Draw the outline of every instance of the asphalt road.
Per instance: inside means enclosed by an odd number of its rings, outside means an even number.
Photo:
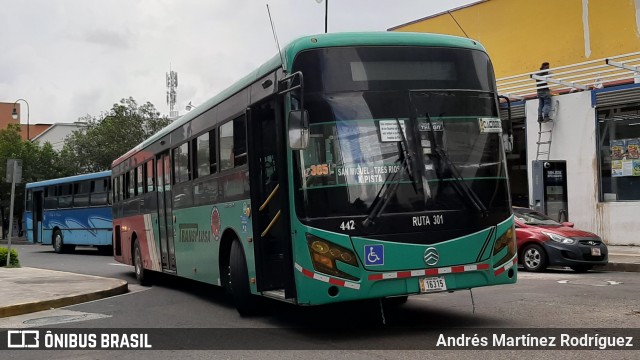
[[[223,291],[217,287],[161,276],[151,288],[136,286],[131,266],[118,265],[110,256],[99,255],[92,249],[80,250],[73,254],[55,254],[49,247],[31,246],[18,246],[22,265],[124,279],[131,283],[129,294],[43,313],[32,314],[15,319],[0,319],[0,327],[37,325],[45,327],[98,329],[109,328],[227,328],[238,334],[235,339],[240,343],[238,349],[260,347],[260,341],[275,341],[275,348],[315,349],[314,351],[240,350],[202,351],[51,351],[10,351],[0,355],[1,359],[95,359],[128,358],[161,360],[166,359],[255,358],[314,359],[409,359],[418,358],[477,359],[480,355],[491,358],[582,359],[588,358],[609,359],[637,358],[637,351],[549,351],[515,350],[496,351],[408,350],[420,348],[420,342],[446,328],[468,328],[472,331],[482,328],[498,329],[513,328],[640,328],[640,277],[635,273],[590,272],[582,275],[570,271],[554,270],[541,274],[520,272],[518,284],[498,287],[473,289],[473,301],[468,291],[413,297],[402,307],[385,309],[384,326],[378,302],[364,302],[305,308],[267,300],[263,314],[250,318],[241,318]]]

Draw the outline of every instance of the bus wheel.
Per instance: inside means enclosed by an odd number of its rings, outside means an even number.
[[[408,302],[408,296],[395,296],[397,297],[393,297],[385,298],[383,300],[383,304],[388,305],[392,307],[395,307],[403,305]]]
[[[55,230],[53,234],[53,248],[55,252],[59,254],[64,253],[66,249],[63,243],[63,241],[62,234],[60,230]]]
[[[258,309],[256,304],[257,299],[250,292],[249,280],[246,259],[241,245],[238,240],[234,240],[231,246],[229,266],[229,288],[236,307],[241,316],[246,316],[255,315]]]
[[[149,272],[143,268],[142,257],[139,242],[137,238],[134,243],[134,267],[136,278],[140,285],[145,286],[150,285],[149,278]]]

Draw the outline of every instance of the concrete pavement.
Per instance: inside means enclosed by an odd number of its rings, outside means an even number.
[[[128,283],[123,280],[49,270],[24,267],[18,268],[10,268],[0,267],[0,318],[18,315],[72,305],[95,300],[128,292]]]
[[[125,293],[129,290],[127,282],[123,280],[49,270],[24,267],[20,268],[8,268],[0,267],[0,318],[77,304]],[[605,271],[627,271],[640,272],[640,246],[609,246],[609,264],[598,267],[594,270]]]

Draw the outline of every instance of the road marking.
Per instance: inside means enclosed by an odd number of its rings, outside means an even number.
[[[576,279],[574,280],[559,280],[556,282],[560,284],[583,285],[600,287],[605,286],[616,285],[623,284],[623,282],[604,280],[603,281],[592,279]]]
[[[622,253],[609,253],[609,256],[627,256],[640,257],[640,254],[636,254]]]
[[[32,327],[47,326],[55,324],[69,323],[108,318],[112,317],[111,315],[73,311],[64,309],[53,309],[10,317],[0,319],[0,328],[27,328]]]
[[[117,266],[133,266],[131,265],[119,263],[108,263],[108,265]]]

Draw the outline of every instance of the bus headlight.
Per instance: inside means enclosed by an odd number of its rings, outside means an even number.
[[[359,279],[351,275],[345,273],[337,268],[336,261],[340,261],[353,266],[357,268],[358,264],[355,255],[352,251],[345,248],[329,242],[313,235],[306,234],[308,245],[314,269],[319,272],[357,281]]]
[[[494,262],[495,266],[499,266],[512,259],[516,252],[516,243],[515,230],[514,225],[498,238],[494,246],[493,253],[493,257],[499,253],[504,249],[507,248],[506,254],[498,261]]]

